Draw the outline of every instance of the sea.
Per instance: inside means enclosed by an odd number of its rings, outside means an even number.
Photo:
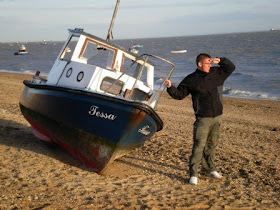
[[[236,65],[236,69],[230,77],[225,81],[223,96],[228,97],[243,98],[263,100],[280,100],[280,31],[267,31],[263,32],[237,33],[211,35],[187,36],[160,38],[130,39],[122,40],[113,40],[113,43],[127,49],[133,44],[137,43],[143,45],[143,47],[138,54],[145,53],[154,54],[173,62],[176,66],[175,70],[171,78],[172,82],[176,87],[184,77],[196,70],[195,58],[200,53],[207,53],[214,57],[227,57]],[[9,43],[0,43],[0,71],[4,72],[33,74],[38,70],[43,75],[47,76],[65,41],[47,41],[47,45],[42,45],[41,42]],[[20,48],[21,44],[25,45],[29,53],[28,55],[13,55]],[[175,54],[170,52],[176,50],[187,50],[187,53]]]

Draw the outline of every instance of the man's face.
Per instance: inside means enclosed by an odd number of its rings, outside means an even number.
[[[212,66],[211,62],[212,64],[212,59],[210,58],[207,58],[203,59],[203,61],[198,63],[198,69],[204,72],[209,73],[210,69],[211,65]]]

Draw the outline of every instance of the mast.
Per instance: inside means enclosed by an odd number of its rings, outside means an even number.
[[[112,31],[116,16],[120,1],[121,0],[117,0],[115,7],[115,8],[112,18],[111,22],[107,35],[106,41],[111,41],[109,40],[113,39],[113,35]]]

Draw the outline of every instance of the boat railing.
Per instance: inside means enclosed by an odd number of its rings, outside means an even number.
[[[141,60],[141,68],[136,77],[133,85],[131,89],[132,90],[127,91],[124,93],[124,97],[129,99],[133,99],[132,97],[134,94],[134,92],[139,92],[137,86],[136,87],[137,81],[139,81],[143,73],[144,69],[145,66],[149,59],[150,58],[154,58],[164,62],[170,65],[170,69],[168,73],[165,77],[162,77],[162,82],[159,87],[155,90],[154,89],[152,94],[150,94],[146,93],[147,97],[148,98],[143,97],[139,97],[144,101],[146,101],[146,103],[154,108],[156,108],[155,107],[163,92],[165,88],[164,81],[170,79],[175,69],[175,64],[161,57],[150,54],[141,54],[140,56],[136,57],[136,58],[127,69],[126,71],[122,72],[116,80],[108,86],[104,93],[106,93],[112,88],[113,88],[123,75],[125,75],[127,71],[129,71],[135,63],[139,63],[139,60]],[[138,97],[133,98],[137,100]]]
[[[171,77],[175,69],[175,64],[165,59],[155,55],[149,54],[143,54],[138,57],[144,57],[142,56],[152,57],[159,60],[164,62],[170,65],[171,68],[170,69],[168,73],[165,77],[162,77],[162,81],[159,87],[151,97],[149,101],[148,100],[148,104],[154,108],[155,108],[165,89],[166,88],[164,84],[167,79],[168,81]],[[147,59],[146,61],[148,61]]]

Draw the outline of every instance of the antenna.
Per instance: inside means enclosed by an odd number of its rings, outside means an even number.
[[[107,35],[106,41],[111,41],[109,40],[113,39],[113,35],[112,31],[115,20],[115,19],[117,12],[120,1],[121,0],[117,0],[115,7],[115,8],[112,18],[111,22]]]

